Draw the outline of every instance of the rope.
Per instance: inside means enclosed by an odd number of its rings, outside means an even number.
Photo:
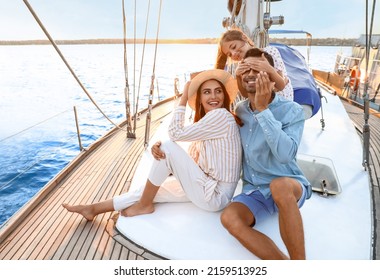
[[[134,2],[134,63],[133,70],[134,68],[133,85],[133,100],[136,101],[136,35],[137,17],[137,11],[136,0]],[[135,120],[137,116],[137,106],[135,110],[134,108],[134,116]],[[133,132],[134,134],[136,127],[136,121],[134,121],[134,125]]]
[[[148,105],[148,109],[146,121],[145,139],[144,144],[145,148],[148,146],[150,131],[151,114],[153,97],[154,88],[155,72],[156,62],[158,43],[158,37],[160,25],[161,11],[162,4],[162,0],[160,0],[159,14],[158,19],[157,29],[156,33],[155,50],[153,62],[153,69],[152,73],[150,91]]]
[[[255,41],[255,44],[259,45],[257,47],[262,48],[266,47],[268,45],[269,39],[268,33],[264,26],[264,21],[263,4],[261,3],[259,7],[259,24],[258,29],[255,30],[256,34],[259,38],[259,44]],[[267,6],[269,4],[271,4],[267,2]]]
[[[256,27],[256,28],[253,33],[253,40],[256,46],[257,42],[259,42],[259,43],[257,47],[262,48],[266,47],[268,45],[269,41],[269,36],[266,30],[260,30],[260,27]]]
[[[138,92],[136,100],[135,109],[134,125],[134,129],[133,133],[135,133],[136,127],[137,118],[138,106],[140,93],[142,74],[143,65],[145,54],[146,38],[147,34],[147,30],[148,26],[150,9],[150,5],[151,1],[149,0],[147,12],[146,24],[145,29],[144,39],[143,44],[143,48],[141,61],[140,70],[139,81]]]
[[[120,127],[109,118],[101,109],[97,104],[90,94],[81,82],[71,67],[54,41],[40,20],[29,3],[28,0],[23,0],[23,1],[37,22],[57,52],[75,79],[86,94],[91,101],[107,120],[118,128],[122,130],[124,130],[124,129]]]
[[[233,7],[231,13],[231,24],[235,24],[236,12],[237,4],[238,0],[234,0]]]
[[[126,34],[126,22],[125,9],[124,0],[122,0],[122,5],[123,25],[123,32],[124,60],[124,64],[125,84],[125,90],[124,90],[126,105],[125,103],[126,108],[126,112],[127,130],[127,137],[130,138],[135,138],[135,134],[132,131],[131,117],[130,108],[129,92],[128,71],[127,51],[126,42],[127,37]]]
[[[233,7],[231,13],[231,23],[230,23],[232,27],[238,27],[246,34],[250,34],[249,29],[246,25],[242,23],[243,19],[246,2],[246,0],[241,0],[239,13],[236,16],[236,12],[238,3],[239,0],[235,0],[233,4]]]

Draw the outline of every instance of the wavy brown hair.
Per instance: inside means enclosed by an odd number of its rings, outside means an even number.
[[[201,89],[203,85],[206,81],[199,86],[196,95],[195,108],[194,123],[198,122],[198,121],[206,115],[206,113],[202,104],[201,103]],[[223,107],[224,108],[234,116],[236,123],[240,126],[244,125],[243,124],[240,118],[235,115],[235,114],[231,112],[231,106],[230,108],[231,101],[230,96],[229,96],[225,87],[224,84],[217,80],[215,80],[221,87],[224,94],[224,98]]]

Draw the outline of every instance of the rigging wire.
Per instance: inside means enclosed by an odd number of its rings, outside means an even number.
[[[134,72],[133,79],[133,99],[135,103],[136,101],[136,40],[137,16],[137,5],[136,1],[138,0],[135,0],[134,3],[134,63],[133,68]],[[137,108],[134,108],[134,119],[136,119],[137,115]],[[134,124],[133,133],[135,133],[136,127],[136,121],[134,121]]]
[[[42,161],[46,159],[50,156],[53,155],[57,155],[57,151],[63,147],[65,145],[60,145],[62,146],[56,147],[53,151],[49,151],[49,153],[37,159],[34,163],[30,165],[20,172],[18,174],[2,185],[0,185],[0,191],[4,190],[6,188],[20,177],[35,167],[39,165]],[[170,114],[172,113],[170,112],[164,114],[151,122],[154,124],[160,121]],[[108,138],[115,134],[118,130],[115,130],[106,135],[101,138],[103,141]],[[70,143],[75,137],[75,135],[72,136],[65,141],[65,143],[69,142]],[[137,129],[144,127],[144,125],[140,125]]]
[[[105,118],[111,123],[118,128],[122,130],[126,130],[119,126],[108,117],[102,110],[84,86],[67,61],[49,33],[42,23],[33,9],[29,3],[28,0],[23,0],[23,1],[45,34],[60,57],[63,61],[66,66],[85,93],[94,105]]]
[[[8,186],[30,170],[39,165],[42,161],[46,159],[50,156],[53,155],[57,155],[57,151],[63,147],[65,145],[60,145],[62,146],[56,147],[53,151],[49,151],[49,153],[38,158],[34,163],[30,165],[20,172],[18,174],[2,185],[0,185],[0,191],[1,191],[8,187]],[[152,125],[160,121],[170,114],[172,113],[170,112],[169,112],[162,115],[151,121]],[[101,138],[102,141],[114,135],[118,130],[113,130],[115,131],[111,131],[106,135]],[[67,139],[64,143],[71,143],[73,139],[74,139],[76,135],[73,135],[73,136]],[[137,129],[143,128],[144,126],[145,125],[140,125]],[[57,116],[53,116],[52,118],[53,118]],[[4,138],[2,141],[5,140]],[[60,113],[61,114],[65,112]]]
[[[25,169],[20,172],[14,177],[0,186],[0,190],[3,190],[13,182],[26,173],[33,168],[38,165],[44,160],[54,155],[54,156],[58,154],[57,151],[63,147],[64,145],[65,144],[62,145],[57,147],[53,150],[48,152],[47,154],[42,156],[39,158],[32,164]],[[75,139],[76,135],[73,135],[73,136],[67,139],[64,143],[71,143],[74,137]]]
[[[363,137],[363,160],[362,164],[367,170],[369,167],[369,153],[370,131],[370,127],[368,122],[369,120],[369,102],[368,89],[369,85],[368,76],[369,56],[370,52],[371,44],[372,31],[374,18],[374,13],[376,4],[376,0],[373,0],[372,11],[371,21],[370,25],[370,29],[368,31],[368,26],[369,2],[370,1],[366,0],[366,22],[365,26],[366,32],[366,38],[365,42],[366,42],[365,56],[366,60],[365,69],[364,94],[363,93],[364,100],[364,114]]]
[[[71,109],[67,109],[67,110],[61,112],[55,115],[31,126],[24,129],[16,133],[6,137],[2,139],[0,139],[0,143],[5,141],[16,136],[21,134],[26,131],[35,127],[52,119],[58,117],[58,116],[67,112],[71,111]]]
[[[35,19],[66,66],[80,86],[97,109],[102,113],[105,118],[111,122],[114,126],[123,131],[125,130],[113,122],[101,109],[81,82],[48,32],[27,0],[23,0],[23,1]],[[128,71],[126,44],[126,21],[124,0],[122,0],[124,29],[123,27],[124,37],[124,61],[125,83],[126,106],[129,106],[129,94]],[[141,78],[146,40],[150,6],[150,0],[148,9],[144,41],[144,50],[142,56],[139,85],[136,106],[133,131],[134,134],[136,128],[136,117],[138,106],[138,101],[140,90]],[[41,157],[31,165],[4,184],[0,186],[0,190],[5,188],[18,178],[30,170],[53,153],[50,152],[49,154]],[[160,6],[155,49],[153,69],[151,91],[151,95],[153,95],[154,82],[156,61],[158,40],[159,27],[161,12],[162,0],[160,0]],[[0,142],[4,141],[25,131],[47,121],[46,119],[44,121],[23,130],[15,134],[0,140]],[[134,46],[136,50],[136,0],[135,1],[134,34]],[[152,120],[149,114],[149,125],[158,121],[167,115],[167,114],[153,121]],[[134,52],[134,70],[136,63],[136,51]],[[48,119],[51,119],[68,111],[67,110]],[[134,76],[134,97],[135,95],[135,74]],[[115,131],[104,137],[110,137]],[[127,123],[130,119],[128,117],[128,107],[127,112]],[[128,126],[128,132],[130,132],[131,126]],[[72,136],[69,141],[76,136]],[[153,105],[150,104],[150,110]],[[61,147],[57,147],[58,150]]]
[[[157,55],[158,43],[158,39],[160,24],[161,14],[162,0],[160,0],[159,13],[157,26],[156,37],[155,46],[155,50],[153,62],[153,69],[152,73],[150,91],[148,105],[148,110],[146,120],[145,138],[144,145],[145,149],[148,146],[150,131],[151,114],[153,98],[154,85],[155,75],[156,59]]]
[[[136,99],[135,108],[134,125],[134,129],[133,133],[135,133],[136,127],[137,117],[138,107],[140,92],[141,85],[142,73],[143,66],[145,54],[146,41],[149,18],[150,8],[151,1],[149,0],[148,5],[145,30],[143,45],[142,55],[140,69],[139,82],[138,89],[138,93]]]
[[[136,138],[136,137],[132,130],[131,118],[130,107],[129,91],[128,70],[127,49],[126,45],[127,37],[126,18],[125,9],[125,5],[124,0],[122,0],[122,5],[123,25],[123,37],[124,57],[124,65],[125,85],[124,93],[125,95],[126,119],[127,125],[127,137],[130,138]]]

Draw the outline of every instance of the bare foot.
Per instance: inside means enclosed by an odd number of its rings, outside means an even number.
[[[92,206],[90,205],[74,205],[62,204],[62,206],[70,212],[74,212],[80,214],[86,219],[89,221],[91,221],[93,220],[95,216],[92,211]]]
[[[136,203],[129,207],[125,209],[124,209],[120,212],[122,216],[129,217],[131,217],[144,214],[149,214],[153,212],[154,212],[154,205],[152,204],[147,205],[143,205],[139,202],[136,202]]]

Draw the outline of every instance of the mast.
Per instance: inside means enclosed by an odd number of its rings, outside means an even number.
[[[232,0],[228,0],[228,8],[231,14],[231,18],[224,18],[223,23],[224,27],[229,28],[237,27],[240,29],[254,42],[255,46],[262,48],[268,45],[269,41],[268,31],[271,26],[284,23],[284,16],[276,16],[272,17],[270,13],[270,8],[271,2],[275,2],[275,0]]]

